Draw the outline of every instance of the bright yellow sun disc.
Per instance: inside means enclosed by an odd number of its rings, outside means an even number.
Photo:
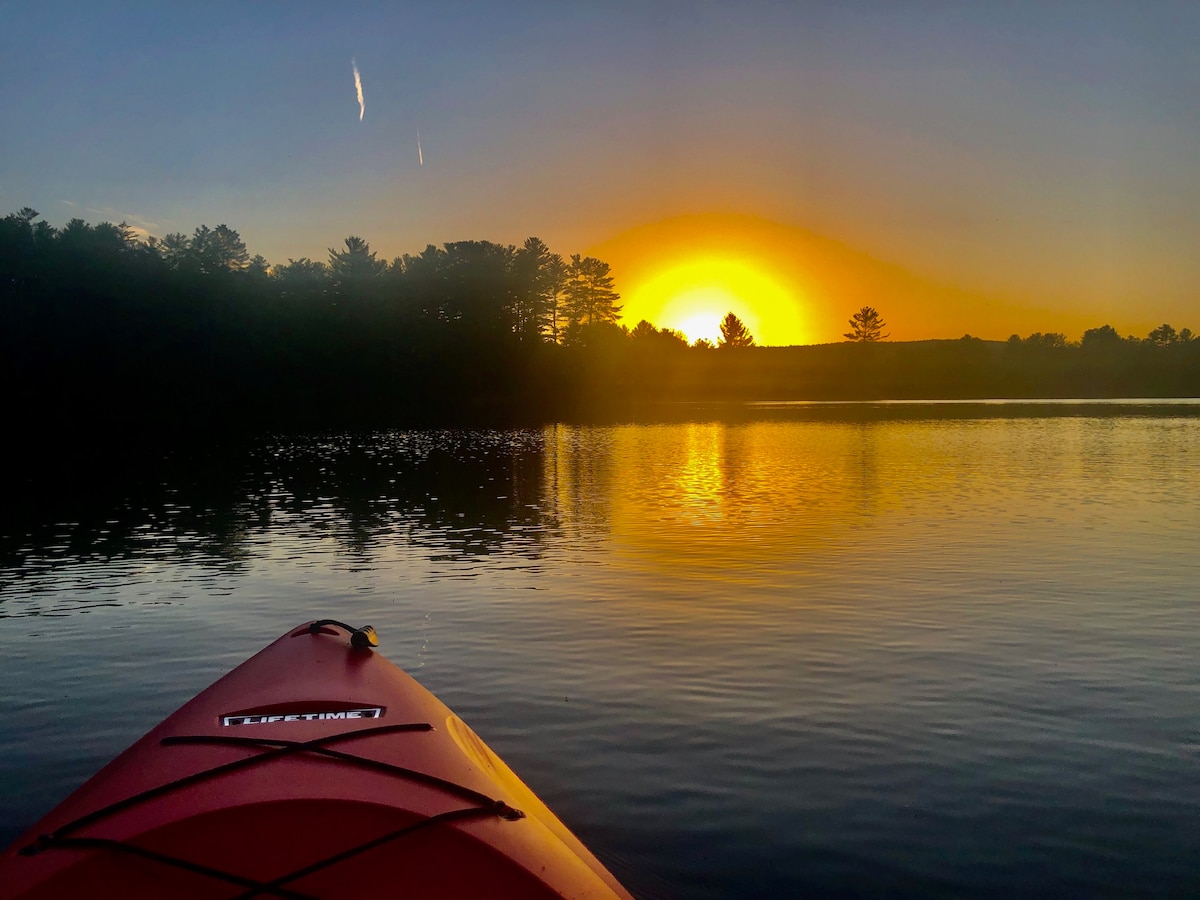
[[[715,343],[720,339],[720,322],[731,311],[746,325],[759,344],[796,343],[794,335],[804,332],[800,319],[797,299],[758,267],[739,259],[702,258],[672,265],[633,288],[627,296],[626,314],[633,322],[645,318],[657,326],[670,328],[683,332],[691,343],[703,338]],[[789,336],[781,340],[774,335]]]

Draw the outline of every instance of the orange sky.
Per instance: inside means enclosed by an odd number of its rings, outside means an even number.
[[[676,217],[634,228],[592,247],[587,251],[611,263],[624,300],[623,321],[632,326],[644,318],[659,326],[680,329],[691,339],[714,336],[720,317],[730,310],[744,320],[759,344],[779,345],[841,341],[851,313],[868,304],[882,312],[892,340],[955,338],[968,334],[991,339],[1004,339],[1014,332],[1060,331],[1076,338],[1086,329],[1113,319],[1122,330],[1144,333],[1159,323],[1150,317],[1103,309],[1038,308],[1035,301],[1025,306],[998,292],[971,290],[919,275],[803,229],[745,215],[713,214]]]

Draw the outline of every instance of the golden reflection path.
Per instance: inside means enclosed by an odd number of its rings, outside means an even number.
[[[741,590],[753,586],[782,590],[811,564],[828,572],[831,559],[842,559],[851,574],[872,554],[955,553],[967,536],[1002,547],[1025,540],[1030,527],[1086,527],[1097,512],[1080,484],[1087,478],[1130,477],[1120,463],[1141,451],[1120,445],[1122,431],[1100,420],[1064,419],[1051,423],[998,418],[971,421],[694,423],[645,426],[553,426],[544,433],[546,505],[556,523],[577,542],[606,545],[608,564],[654,579],[655,585],[724,581]]]

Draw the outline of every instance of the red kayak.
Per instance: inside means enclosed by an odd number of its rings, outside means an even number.
[[[202,898],[479,897],[502,898],[630,898],[614,877],[465,723],[410,677],[372,650],[375,632],[323,620],[292,630],[195,697],[94,776],[0,856],[0,898]]]

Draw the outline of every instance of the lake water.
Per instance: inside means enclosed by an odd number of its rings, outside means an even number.
[[[1197,895],[1200,883],[1200,403],[776,405],[675,409],[663,423],[291,438],[154,455],[104,472],[81,467],[21,474],[0,524],[0,843],[9,840],[180,703],[296,623],[325,616],[377,626],[384,651],[462,715],[639,896],[685,898],[900,893],[931,895]]]

